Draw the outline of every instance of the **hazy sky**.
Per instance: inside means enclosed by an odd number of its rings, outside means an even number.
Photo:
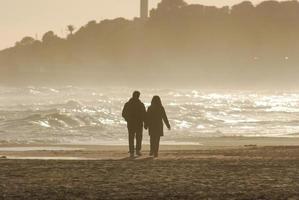
[[[88,21],[93,20],[99,21],[106,18],[112,18],[119,17],[132,18],[139,15],[139,0],[0,0],[0,49],[6,48],[14,45],[15,42],[26,36],[38,37],[39,38],[47,31],[52,30],[62,37],[66,34],[65,28],[68,24],[72,24],[78,27],[85,25]],[[217,5],[215,6],[232,5],[240,2],[243,0],[184,0],[189,3],[198,3],[206,5]],[[151,7],[155,7],[160,0],[150,0]],[[259,2],[262,0],[253,0],[254,4]]]

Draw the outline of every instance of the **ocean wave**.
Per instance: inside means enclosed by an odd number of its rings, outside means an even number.
[[[121,116],[122,106],[130,97],[131,89],[125,88],[94,89],[69,86],[56,88],[48,87],[35,87],[31,86],[24,88],[0,88],[0,128],[1,140],[21,142],[38,142],[47,141],[58,142],[101,141],[126,141],[127,137],[126,123]],[[172,126],[172,133],[166,136],[165,140],[189,142],[198,137],[251,136],[259,137],[272,135],[276,136],[297,137],[299,132],[298,120],[299,106],[299,93],[276,93],[236,92],[205,92],[197,90],[157,90],[147,89],[142,92],[142,99],[147,107],[150,103],[152,96],[157,94],[161,95],[165,107]]]
[[[285,136],[295,137],[299,137],[299,132],[293,132],[295,133],[290,133]]]

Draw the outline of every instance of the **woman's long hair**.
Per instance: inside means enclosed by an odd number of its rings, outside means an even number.
[[[155,96],[152,98],[151,105],[151,106],[159,108],[162,107],[162,102],[160,97],[159,96]]]

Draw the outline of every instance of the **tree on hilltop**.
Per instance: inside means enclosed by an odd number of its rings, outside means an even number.
[[[67,27],[67,31],[69,31],[69,34],[72,35],[73,35],[73,31],[74,32],[76,28],[72,25],[68,25]]]
[[[16,46],[28,46],[33,44],[36,40],[34,38],[27,36],[25,37],[21,40],[22,41],[16,42]]]

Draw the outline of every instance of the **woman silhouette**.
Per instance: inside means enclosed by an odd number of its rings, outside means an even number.
[[[171,127],[168,120],[166,113],[159,96],[154,96],[148,109],[146,115],[146,122],[145,126],[146,130],[147,128],[149,129],[150,141],[150,156],[158,157],[159,145],[160,141],[160,137],[164,135],[163,128],[163,121],[169,130],[171,130]]]

